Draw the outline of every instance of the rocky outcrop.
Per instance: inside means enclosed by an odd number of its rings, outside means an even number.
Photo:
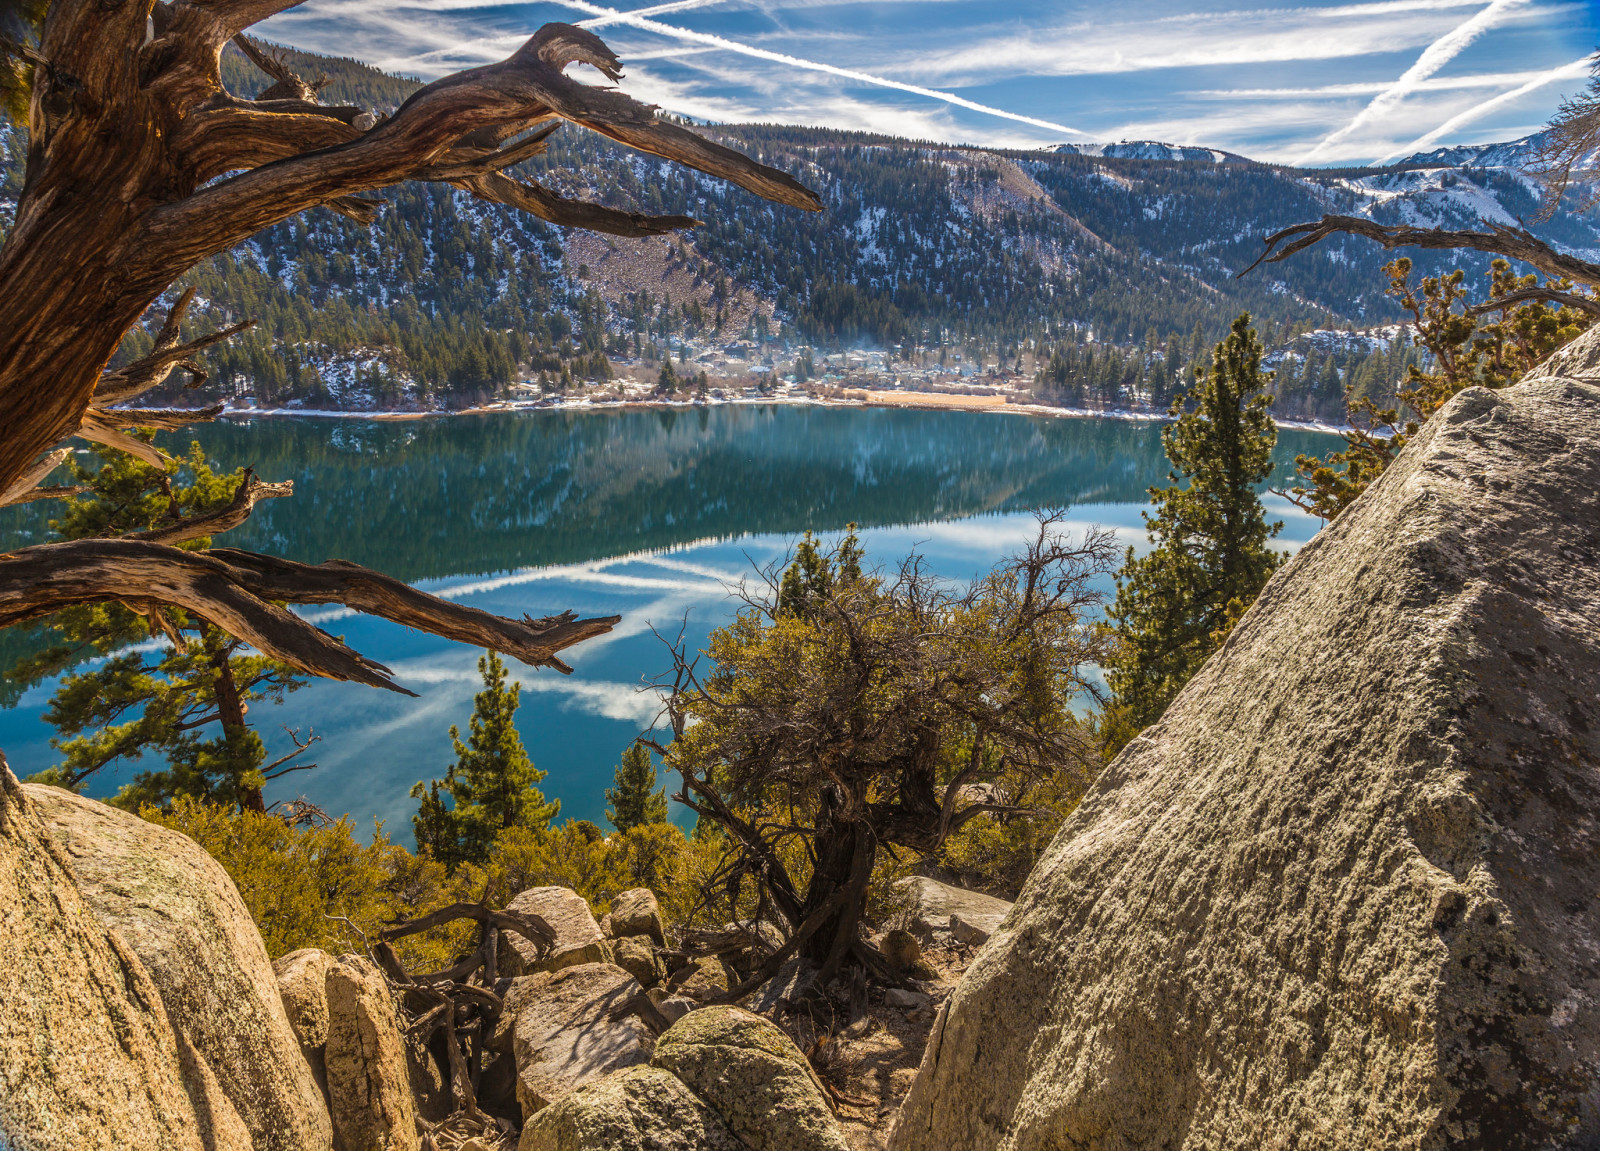
[[[716,1006],[689,1013],[658,1039],[652,1064],[673,1073],[716,1111],[732,1131],[753,1151],[847,1151],[847,1145],[813,1070],[788,1036],[772,1023],[738,1007]]]
[[[542,887],[521,892],[507,906],[511,911],[541,916],[555,933],[554,943],[542,955],[532,942],[513,932],[502,932],[498,950],[503,975],[515,976],[554,971],[582,964],[612,962],[611,950],[586,901],[570,889],[559,887]]]
[[[328,1151],[332,1133],[323,1099],[284,1010],[275,976],[259,933],[231,880],[216,861],[189,838],[102,803],[55,788],[24,784],[27,793],[71,864],[84,898],[101,922],[116,932],[139,957],[157,990],[185,1057],[185,1080],[192,1098],[221,1094],[246,1128],[257,1151]]]
[[[584,1086],[622,1069],[649,1061],[654,1045],[654,1034],[632,1013],[635,999],[643,994],[639,984],[624,970],[609,964],[595,963],[566,968],[554,973],[538,973],[518,988],[518,1008],[513,1029],[513,1047],[517,1070],[517,1100],[528,1117]]]
[[[652,1067],[636,1067],[575,1091],[534,1117],[524,1128],[517,1151],[746,1151],[745,1145],[732,1135],[723,1121],[672,1074]]]
[[[938,1021],[890,1146],[902,1151],[1056,1148],[1514,1149],[1600,1146],[1600,604],[1600,383],[1545,377],[1499,393],[1469,388],[1435,415],[1375,486],[1285,566],[1159,724],[1139,735],[1103,773],[1034,870],[1011,915],[978,956]],[[1600,354],[1597,331],[1566,362]]]
[[[158,992],[135,952],[113,931],[109,931],[82,898],[65,855],[52,840],[35,808],[0,756],[0,1005],[0,1145],[40,1151],[208,1151],[218,1147],[249,1148],[248,1135],[233,1115],[231,1129],[217,1132],[207,1116],[199,1116],[185,1086],[180,1052]]]
[[[633,936],[649,936],[659,946],[665,946],[664,927],[657,898],[649,889],[639,888],[625,891],[613,898],[607,918],[608,934],[617,939]]]
[[[975,937],[980,934],[985,939],[996,931],[1013,905],[1001,899],[918,876],[898,880],[894,886],[895,894],[905,905],[905,916],[912,930],[924,934],[948,930],[958,933],[963,942],[983,941]],[[960,919],[960,927],[951,922]]]
[[[330,1107],[337,1135],[344,1151],[418,1151],[419,1145],[406,1051],[398,1027],[395,1007],[382,972],[365,957],[346,953],[328,970],[326,981],[328,1028],[325,1058]]]

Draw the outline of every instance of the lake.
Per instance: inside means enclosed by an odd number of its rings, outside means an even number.
[[[916,548],[936,574],[967,581],[1020,547],[1033,531],[1032,507],[1071,504],[1074,525],[1102,524],[1140,547],[1147,487],[1167,481],[1159,424],[1143,421],[810,406],[737,404],[688,409],[552,410],[394,421],[282,418],[219,422],[162,439],[171,450],[196,438],[219,466],[253,465],[266,480],[294,479],[294,498],[262,502],[249,523],[224,537],[226,544],[312,562],[339,557],[377,568],[432,592],[502,615],[621,614],[615,631],[562,653],[574,675],[510,663],[523,688],[518,729],[564,815],[602,821],[613,769],[623,748],[657,715],[657,698],[640,687],[669,664],[651,625],[671,636],[683,620],[696,647],[733,612],[728,586],[784,555],[805,529],[831,536],[858,522],[870,563],[891,564]],[[315,680],[276,707],[259,703],[250,716],[274,756],[291,747],[283,726],[315,729],[317,770],[289,775],[268,788],[268,801],[302,794],[331,813],[384,821],[396,841],[411,843],[412,783],[442,776],[452,757],[447,729],[470,716],[480,651],[337,609],[309,609],[305,615],[388,667],[418,698],[342,683]],[[20,776],[56,762],[41,715],[54,686],[45,683],[0,712],[0,744]],[[44,539],[48,504],[0,512],[0,543],[9,548]],[[1269,494],[1269,512],[1286,523],[1278,544],[1293,549],[1312,537],[1319,522]],[[1281,431],[1276,458],[1288,466],[1297,452],[1325,452],[1339,441],[1325,433]],[[137,763],[103,769],[89,792],[107,796],[140,769]]]

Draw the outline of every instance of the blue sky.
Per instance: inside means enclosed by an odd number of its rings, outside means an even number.
[[[1025,147],[1057,143],[1150,139],[1223,148],[1264,160],[1313,165],[1386,160],[1442,145],[1512,139],[1535,130],[1587,79],[1586,57],[1600,44],[1600,0],[1379,0],[1266,7],[1170,0],[1047,3],[1040,0],[884,0],[868,3],[815,0],[564,0],[560,3],[485,4],[476,0],[311,0],[259,28],[268,39],[365,61],[427,79],[505,57],[535,28],[552,19],[590,25],[621,56],[628,71],[621,87],[638,98],[699,119],[823,125],[941,141]]]

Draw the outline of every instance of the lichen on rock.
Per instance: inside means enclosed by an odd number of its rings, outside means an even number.
[[[1011,915],[982,951],[939,1019],[890,1145],[898,1151],[1017,1151],[1048,1147],[1395,1149],[1580,1147],[1600,1141],[1600,599],[1600,383],[1546,376],[1500,392],[1468,388],[1432,418],[1374,486],[1277,573],[1229,638],[1167,711],[1107,767],[1035,868]],[[1600,328],[1565,356],[1569,364],[1595,363]]]
[[[652,1064],[671,1072],[716,1110],[734,1133],[754,1151],[846,1151],[847,1144],[812,1068],[787,1035],[772,1023],[738,1007],[715,1006],[688,1013],[659,1037]]]

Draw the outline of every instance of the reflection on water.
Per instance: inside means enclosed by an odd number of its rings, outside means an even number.
[[[1075,520],[1121,529],[1137,545],[1146,487],[1166,481],[1158,425],[1137,422],[871,409],[730,406],[685,411],[539,412],[411,421],[267,420],[200,427],[193,434],[220,465],[252,464],[266,480],[295,479],[295,497],[266,503],[226,543],[312,562],[336,556],[360,562],[501,615],[561,610],[625,616],[618,631],[568,652],[575,676],[521,668],[524,698],[519,725],[531,753],[569,815],[600,820],[616,757],[655,713],[654,697],[639,685],[665,664],[649,625],[675,629],[686,614],[695,640],[728,617],[727,583],[780,556],[802,529],[830,533],[859,522],[871,559],[887,563],[917,547],[938,574],[965,580],[1020,546],[1030,530],[1032,506],[1071,503]],[[322,610],[311,617],[393,670],[418,699],[322,680],[253,716],[272,750],[288,743],[278,725],[315,726],[319,769],[278,782],[337,812],[386,819],[395,837],[409,841],[410,783],[442,773],[449,760],[448,725],[465,721],[476,685],[476,651],[360,616]],[[20,774],[55,762],[39,715],[51,689],[46,684],[0,715],[0,743]],[[49,510],[27,504],[0,516],[0,542],[11,547],[42,535]],[[1330,437],[1288,430],[1280,435],[1279,459],[1327,447]],[[1309,537],[1316,524],[1272,498],[1289,547]],[[99,781],[94,790],[109,794],[137,765]]]

